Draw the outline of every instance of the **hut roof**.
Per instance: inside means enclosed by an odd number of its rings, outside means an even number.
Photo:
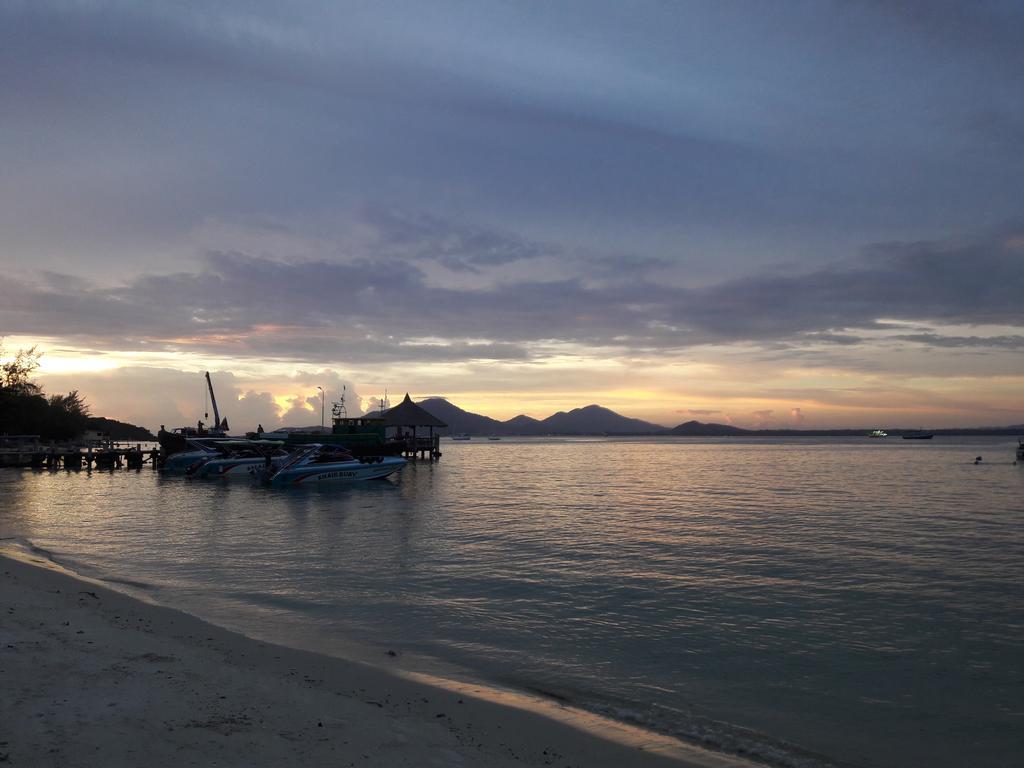
[[[444,428],[448,425],[412,401],[408,393],[406,393],[404,400],[398,405],[390,409],[383,414],[384,421],[386,426],[428,426]]]

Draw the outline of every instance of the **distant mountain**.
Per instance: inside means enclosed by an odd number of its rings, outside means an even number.
[[[864,437],[875,427],[870,427],[839,429],[790,429],[784,428],[751,430],[720,424],[689,421],[661,433],[661,434],[687,437],[716,437],[735,436],[758,437]],[[1005,427],[951,428],[926,430],[937,436],[1002,436],[1024,434],[1024,425]],[[898,428],[886,428],[890,437],[897,438],[905,434],[918,433],[920,429]]]
[[[726,425],[715,423],[703,423],[692,420],[674,427],[666,434],[684,436],[713,436],[736,435],[751,434],[750,430],[741,429],[730,425]]]
[[[518,415],[504,422],[503,425],[508,434],[526,435],[537,434],[541,432],[540,421],[534,418],[524,415]]]
[[[154,441],[158,440],[148,429],[127,423],[104,417],[89,417],[87,424],[88,429],[97,431],[109,436],[113,441]]]
[[[445,422],[449,427],[438,431],[443,435],[462,433],[479,436],[485,435],[506,436],[569,435],[655,435],[689,437],[720,437],[735,436],[758,437],[849,437],[866,436],[875,426],[849,429],[747,429],[719,423],[704,423],[693,420],[678,425],[670,429],[638,419],[626,417],[596,404],[554,414],[542,420],[522,415],[503,421],[467,411],[440,397],[432,397],[418,403],[424,410]],[[1006,427],[957,428],[928,430],[937,436],[994,435],[1024,435],[1024,425]],[[892,438],[919,431],[914,429],[886,428]]]
[[[505,423],[488,417],[466,411],[442,398],[429,398],[418,403],[424,410],[448,424],[447,428],[438,431],[443,435],[459,433],[464,433],[474,435],[501,435],[510,434],[505,427]]]
[[[559,434],[563,435],[596,434],[650,434],[664,431],[664,427],[636,419],[628,418],[597,405],[592,405],[566,412],[559,412],[543,420],[538,420],[525,415],[520,415],[503,422],[495,419],[466,411],[442,398],[430,398],[419,403],[423,409],[450,425],[441,434],[464,433],[472,435],[536,435]]]
[[[606,433],[623,434],[648,434],[664,431],[665,427],[637,419],[625,417],[599,405],[593,404],[566,412],[559,412],[539,422],[538,428],[544,433],[553,434],[602,434]]]

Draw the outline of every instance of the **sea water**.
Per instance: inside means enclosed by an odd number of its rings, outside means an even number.
[[[1015,440],[943,438],[932,440],[530,439],[444,443],[441,461],[413,463],[389,480],[310,490],[278,490],[238,481],[198,481],[143,472],[0,471],[0,536],[48,554],[67,567],[259,638],[538,694],[672,735],[794,766],[1017,766],[1024,755],[1024,466],[1013,466]]]

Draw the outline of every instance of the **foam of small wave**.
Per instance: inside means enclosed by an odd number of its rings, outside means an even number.
[[[843,768],[843,764],[814,753],[796,745],[741,726],[693,714],[668,709],[660,713],[653,712],[645,713],[624,704],[579,701],[575,704],[597,714],[647,730],[668,735],[706,749],[752,760],[776,768]]]
[[[126,587],[136,590],[150,591],[154,589],[153,585],[146,582],[113,576],[105,573],[85,563],[37,544],[27,537],[14,536],[0,539],[0,551],[16,559],[25,560],[59,571],[78,578],[109,586],[115,589],[119,586]]]

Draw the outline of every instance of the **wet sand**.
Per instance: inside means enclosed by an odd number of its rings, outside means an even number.
[[[0,559],[0,763],[13,766],[276,766],[285,764],[351,766],[689,766],[693,768],[735,768],[752,765],[741,758],[717,754],[546,702],[532,710],[502,703],[500,693],[466,686],[445,689],[389,673],[385,655],[381,668],[266,643],[210,625],[188,614],[147,603],[61,571],[48,562],[16,554]]]

